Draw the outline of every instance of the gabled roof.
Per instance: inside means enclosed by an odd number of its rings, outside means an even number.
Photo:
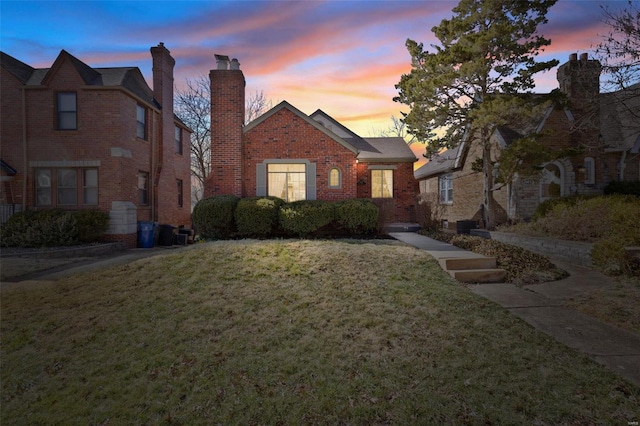
[[[30,77],[34,73],[35,69],[30,66],[3,52],[0,52],[0,66],[5,69],[15,77],[21,84],[26,84]]]
[[[638,119],[640,108],[640,82],[626,89],[614,92],[601,94],[600,99],[600,131],[601,139],[608,151],[617,151],[636,150],[637,154],[637,146],[640,140],[640,124],[638,124]]]
[[[287,102],[283,101],[262,115],[245,126],[243,130],[246,133],[283,109],[287,109],[288,110],[312,126],[324,133],[332,139],[351,151],[357,154],[357,149],[333,132],[321,124],[311,118]]]
[[[38,86],[45,85],[53,76],[64,60],[69,61],[77,71],[79,76],[87,86],[108,87],[123,87],[149,104],[161,107],[153,98],[153,92],[146,82],[139,68],[135,67],[92,68],[63,49],[55,61],[51,68],[35,69],[2,52],[1,65],[11,73],[23,84],[27,86]]]
[[[463,140],[457,147],[450,149],[438,154],[430,159],[429,161],[414,172],[414,177],[419,180],[429,177],[451,172],[458,168],[460,164],[461,155],[464,149],[465,143]]]
[[[309,124],[324,133],[332,139],[355,154],[357,159],[368,162],[415,162],[417,159],[402,137],[362,138],[324,112],[319,110],[308,116],[287,102],[283,101],[244,127],[244,133],[249,131],[283,109],[289,110]]]
[[[415,162],[417,159],[404,139],[400,137],[386,137],[364,138],[359,136],[323,111],[319,109],[309,116],[340,136],[348,143],[357,149],[358,154],[356,159],[368,162]]]

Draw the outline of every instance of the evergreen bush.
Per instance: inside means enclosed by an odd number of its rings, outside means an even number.
[[[234,212],[239,201],[238,197],[231,195],[221,195],[206,198],[201,200],[195,205],[192,215],[192,222],[197,233],[201,238],[208,239],[220,239],[230,237],[234,231]]]
[[[109,223],[109,214],[99,210],[91,209],[93,210],[80,210],[73,213],[77,223],[78,242],[82,243],[90,243],[97,242],[107,231]]]
[[[328,202],[319,200],[303,200],[285,204],[280,208],[279,215],[279,224],[284,231],[289,234],[301,237],[308,237],[322,228],[332,223],[334,219],[334,205]]]
[[[278,225],[279,208],[286,203],[282,199],[275,197],[254,197],[250,198],[241,199],[236,206],[234,217],[239,234],[246,236],[266,237],[272,234],[276,229]]]
[[[340,201],[335,203],[335,216],[337,224],[341,227],[346,229],[351,234],[360,235],[375,232],[378,226],[378,207],[369,199],[349,199],[351,200]]]
[[[0,229],[1,246],[16,247],[48,247],[73,245],[78,243],[78,232],[77,221],[73,213],[57,209],[52,210],[34,211],[27,211],[14,214]]]

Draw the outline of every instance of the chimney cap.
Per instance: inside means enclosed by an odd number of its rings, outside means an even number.
[[[233,70],[239,70],[240,68],[240,64],[237,58],[233,58],[230,63],[230,69]]]

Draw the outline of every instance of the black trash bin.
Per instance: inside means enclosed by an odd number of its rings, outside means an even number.
[[[170,225],[164,224],[160,225],[159,240],[159,245],[164,246],[169,246],[173,245],[174,241],[174,236],[176,227]]]

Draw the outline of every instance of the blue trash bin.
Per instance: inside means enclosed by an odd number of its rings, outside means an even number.
[[[144,222],[140,221],[142,222],[138,222],[138,246],[142,248],[153,248],[155,244],[155,230],[156,226],[154,222]]]

